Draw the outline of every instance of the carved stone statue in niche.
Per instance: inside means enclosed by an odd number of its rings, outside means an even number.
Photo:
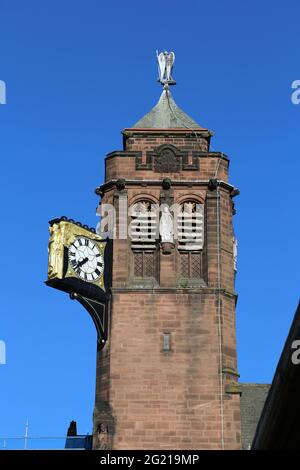
[[[108,426],[105,424],[102,423],[98,425],[97,430],[97,436],[99,445],[98,448],[100,450],[107,450],[110,448],[109,443],[109,437]]]
[[[162,212],[159,225],[161,242],[162,250],[164,254],[169,254],[172,250],[174,246],[174,224],[173,217],[168,206],[164,205],[162,208]]]
[[[101,401],[95,405],[94,414],[94,448],[99,449],[106,450],[112,448],[112,442],[115,429],[115,422],[109,404],[105,401]]]

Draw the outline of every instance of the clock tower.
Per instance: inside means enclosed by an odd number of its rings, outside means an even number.
[[[236,307],[235,278],[236,246],[232,223],[234,210],[233,197],[239,192],[228,180],[229,158],[223,153],[210,150],[211,131],[199,125],[176,105],[169,87],[175,83],[170,72],[175,57],[166,52],[158,56],[163,91],[156,106],[135,124],[123,130],[123,149],[109,154],[105,160],[105,182],[95,190],[100,197],[99,212],[102,216],[100,235],[112,239],[112,270],[108,322],[108,338],[104,346],[99,347],[97,358],[96,398],[94,414],[94,448],[121,449],[240,449],[240,394],[237,369],[235,311]]]

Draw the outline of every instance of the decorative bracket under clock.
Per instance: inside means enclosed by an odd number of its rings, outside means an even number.
[[[98,337],[98,346],[101,350],[105,344],[108,336],[109,292],[111,284],[111,273],[112,245],[110,240],[103,240],[93,229],[65,217],[50,220],[50,232],[48,266],[48,277],[45,283],[49,286],[61,290],[70,294],[71,299],[77,300],[88,312],[92,318],[96,328]]]
[[[97,337],[99,348],[102,349],[107,341],[108,331],[108,301],[106,303],[85,297],[77,293],[71,293],[69,297],[73,300],[77,300],[88,312],[92,318],[97,331]]]

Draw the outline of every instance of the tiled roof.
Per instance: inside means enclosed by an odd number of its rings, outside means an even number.
[[[240,384],[242,389],[241,400],[241,420],[242,442],[242,449],[247,450],[251,445],[256,429],[270,386],[269,384],[244,383],[246,384]]]

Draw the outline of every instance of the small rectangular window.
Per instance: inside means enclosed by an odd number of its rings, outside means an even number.
[[[171,333],[167,332],[169,333],[163,333],[163,352],[166,353],[171,352]]]

